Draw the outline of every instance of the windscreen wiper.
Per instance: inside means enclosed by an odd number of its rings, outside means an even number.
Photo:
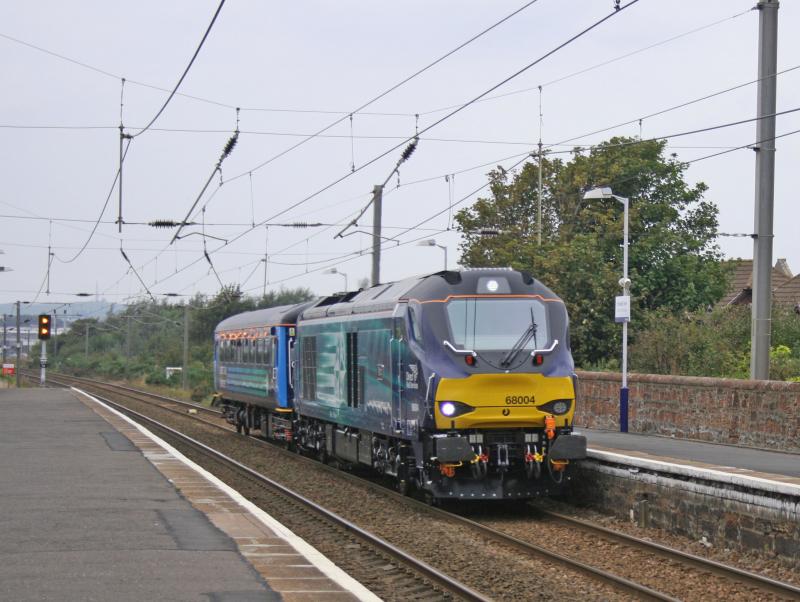
[[[530,308],[531,320],[530,324],[506,355],[501,362],[501,366],[506,366],[510,365],[519,353],[533,337],[534,341],[534,345],[536,346],[536,336],[537,326],[534,317],[532,308]]]

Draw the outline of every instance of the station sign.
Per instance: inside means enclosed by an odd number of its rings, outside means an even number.
[[[625,295],[615,297],[615,322],[620,323],[630,322],[631,316],[630,296]]]

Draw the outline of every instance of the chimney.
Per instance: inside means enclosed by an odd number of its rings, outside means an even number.
[[[779,258],[776,262],[774,269],[783,275],[788,279],[792,279],[793,275],[788,265],[786,258]]]

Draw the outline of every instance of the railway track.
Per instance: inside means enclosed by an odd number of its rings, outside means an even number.
[[[684,584],[688,578],[705,581],[716,579],[724,590],[726,583],[734,589],[746,588],[748,599],[767,595],[769,599],[800,599],[800,588],[730,566],[611,530],[574,518],[538,509],[531,514],[512,520],[477,520],[429,506],[416,500],[399,495],[382,485],[278,448],[278,452],[332,473],[339,479],[346,479],[390,498],[393,503],[400,503],[462,529],[477,533],[483,538],[512,549],[527,556],[540,558],[578,572],[594,580],[605,583],[638,599],[662,600],[701,599],[692,597],[686,598],[673,587],[664,591],[650,578],[650,586],[643,584],[649,580],[637,576],[637,565],[646,571],[647,562],[671,566],[670,571],[683,576]],[[540,541],[551,539],[541,531],[544,526],[584,534],[597,550],[602,541],[607,549],[614,549],[609,555],[636,560],[624,567],[607,567],[609,563],[587,562],[583,554],[570,554],[543,545]],[[116,392],[129,398],[156,404],[162,408],[187,418],[187,409],[196,405],[133,389],[80,378],[82,386],[90,385],[102,388],[106,392]],[[212,424],[218,428],[233,429],[221,426],[219,415]],[[65,385],[72,381],[59,375],[58,380]],[[276,448],[260,439],[256,439],[260,444]]]
[[[171,427],[104,397],[98,399],[120,411],[164,437],[206,457],[227,470],[232,471],[256,486],[268,490],[270,494],[281,496],[284,513],[292,514],[296,522],[313,523],[317,537],[335,541],[337,546],[346,548],[351,560],[362,567],[364,572],[373,574],[366,578],[362,575],[360,580],[367,583],[375,582],[390,583],[391,598],[401,600],[429,600],[433,601],[453,599],[474,602],[487,602],[489,599],[449,576],[316,503],[197,440],[187,436]]]

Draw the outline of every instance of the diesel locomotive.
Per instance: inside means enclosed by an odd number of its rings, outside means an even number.
[[[214,367],[216,402],[239,432],[258,430],[265,438],[281,441],[306,454],[352,466],[365,465],[394,480],[399,491],[418,490],[430,499],[524,499],[559,489],[569,477],[570,461],[586,457],[586,438],[572,433],[577,384],[570,350],[568,317],[563,301],[529,273],[508,269],[487,268],[444,271],[326,297],[310,302],[243,313],[222,321],[215,330]]]

